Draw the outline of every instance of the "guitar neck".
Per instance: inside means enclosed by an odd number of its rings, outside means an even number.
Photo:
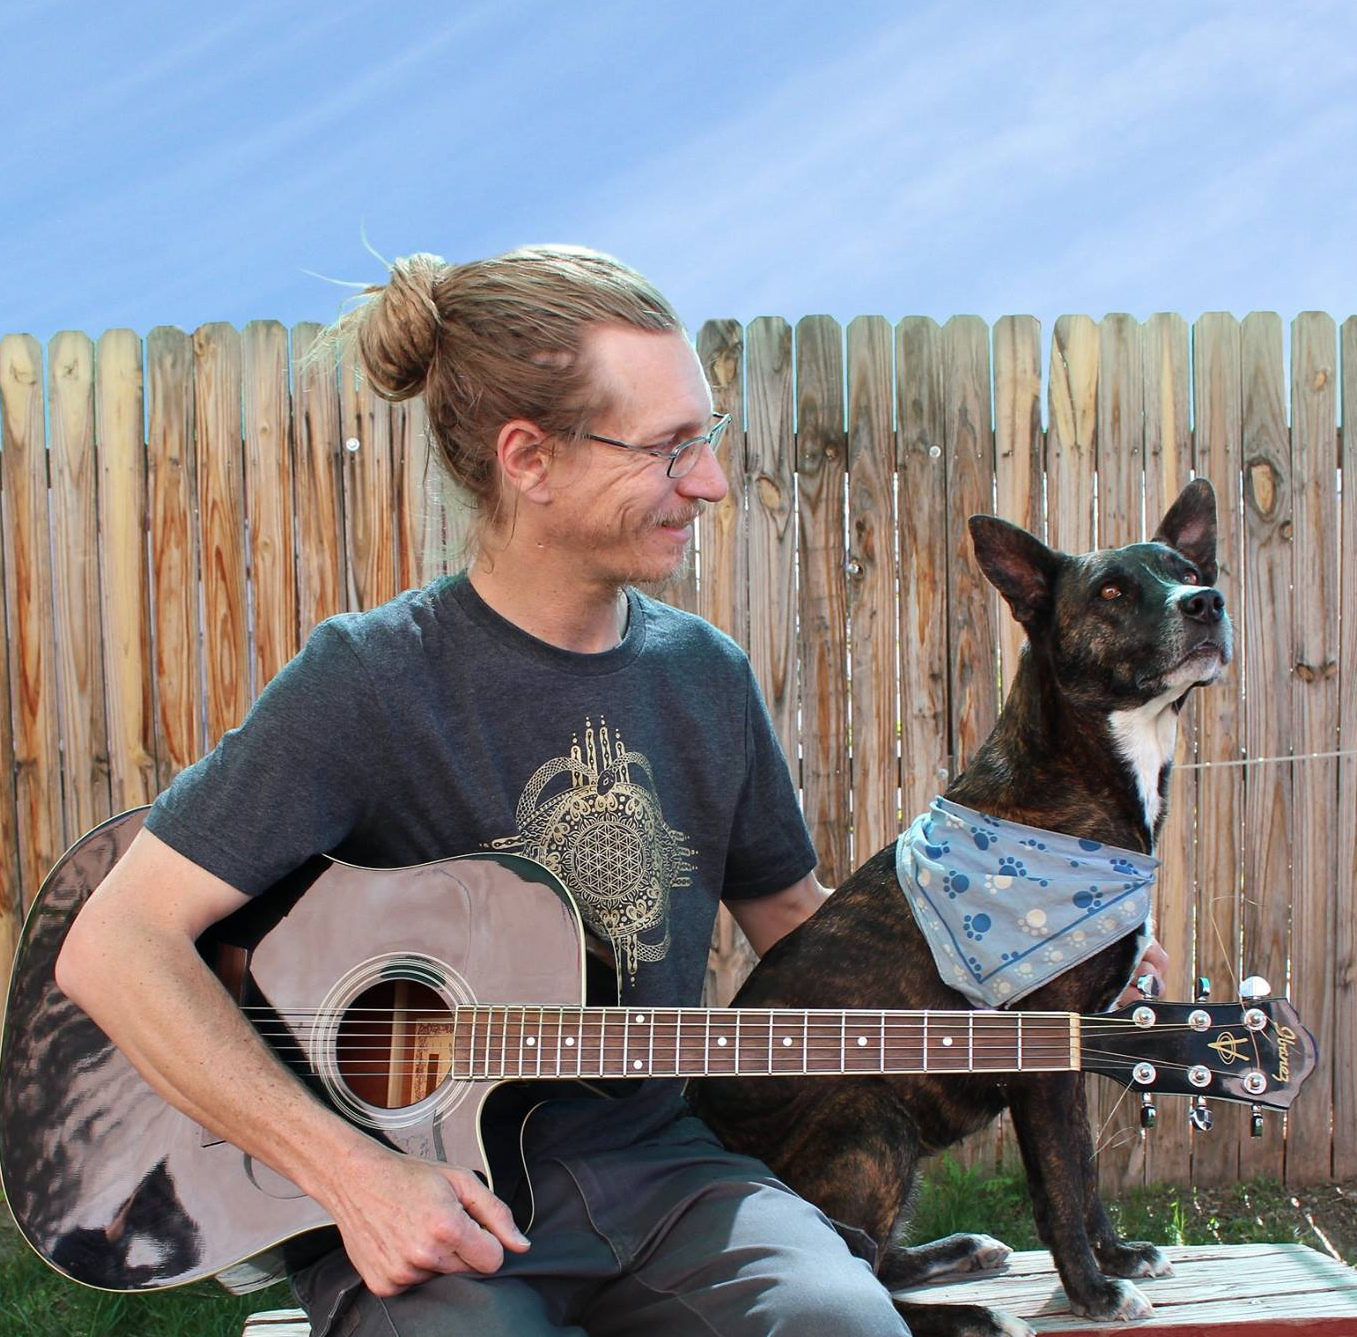
[[[690,1009],[642,1009],[583,1007],[476,1006],[455,1008],[449,1021],[451,1076],[465,1080],[663,1076],[865,1074],[1066,1071],[1080,1068],[1080,1017],[1074,1014],[961,1011]]]

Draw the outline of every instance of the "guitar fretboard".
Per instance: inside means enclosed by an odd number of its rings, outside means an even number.
[[[1079,1016],[1060,1013],[656,1009],[569,1007],[474,1006],[454,1009],[451,1020],[451,1078],[464,1080],[729,1075],[883,1074],[1075,1070],[1079,1067]]]

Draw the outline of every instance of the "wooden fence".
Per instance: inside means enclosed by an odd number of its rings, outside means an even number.
[[[1357,551],[1356,434],[1338,431],[1338,396],[1357,404],[1357,329],[1316,312],[1293,323],[1289,380],[1279,317],[1228,318],[1061,318],[1046,352],[1033,319],[885,319],[709,322],[697,338],[720,408],[732,413],[729,498],[701,519],[695,572],[671,593],[746,645],[793,766],[829,883],[883,844],[962,766],[993,723],[1020,638],[970,557],[964,517],[993,510],[1070,551],[1142,538],[1192,473],[1210,477],[1220,497],[1221,583],[1235,618],[1239,656],[1223,683],[1195,695],[1184,719],[1156,913],[1180,998],[1200,973],[1227,999],[1244,973],[1284,986],[1321,1043],[1321,1063],[1288,1119],[1252,1140],[1241,1108],[1219,1107],[1211,1134],[1188,1135],[1182,1102],[1164,1102],[1159,1128],[1146,1139],[1112,1085],[1095,1082],[1103,1178],[1116,1188],[1144,1178],[1213,1184],[1270,1173],[1300,1184],[1357,1174],[1357,1067],[1353,1067],[1357,748],[1357,592],[1339,557]],[[0,340],[0,510],[7,654],[0,657],[0,969],[7,968],[23,908],[67,843],[106,815],[146,801],[235,721],[318,619],[372,605],[454,563],[468,514],[430,470],[419,405],[389,406],[363,390],[350,369],[297,365],[318,331],[256,322],[150,333],[59,334],[45,350],[25,335]],[[726,996],[744,960],[726,922],[713,955],[711,995]],[[1012,1154],[1003,1128],[967,1149],[968,1158]]]

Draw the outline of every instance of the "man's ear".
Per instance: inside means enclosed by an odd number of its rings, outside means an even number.
[[[550,437],[535,424],[522,418],[504,423],[497,436],[497,455],[503,485],[526,500],[541,502],[550,500],[550,463],[552,454]]]

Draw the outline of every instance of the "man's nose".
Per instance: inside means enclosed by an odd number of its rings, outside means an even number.
[[[709,444],[702,447],[699,461],[688,474],[677,481],[677,488],[682,495],[715,503],[720,501],[728,494],[729,486],[722,466]]]

